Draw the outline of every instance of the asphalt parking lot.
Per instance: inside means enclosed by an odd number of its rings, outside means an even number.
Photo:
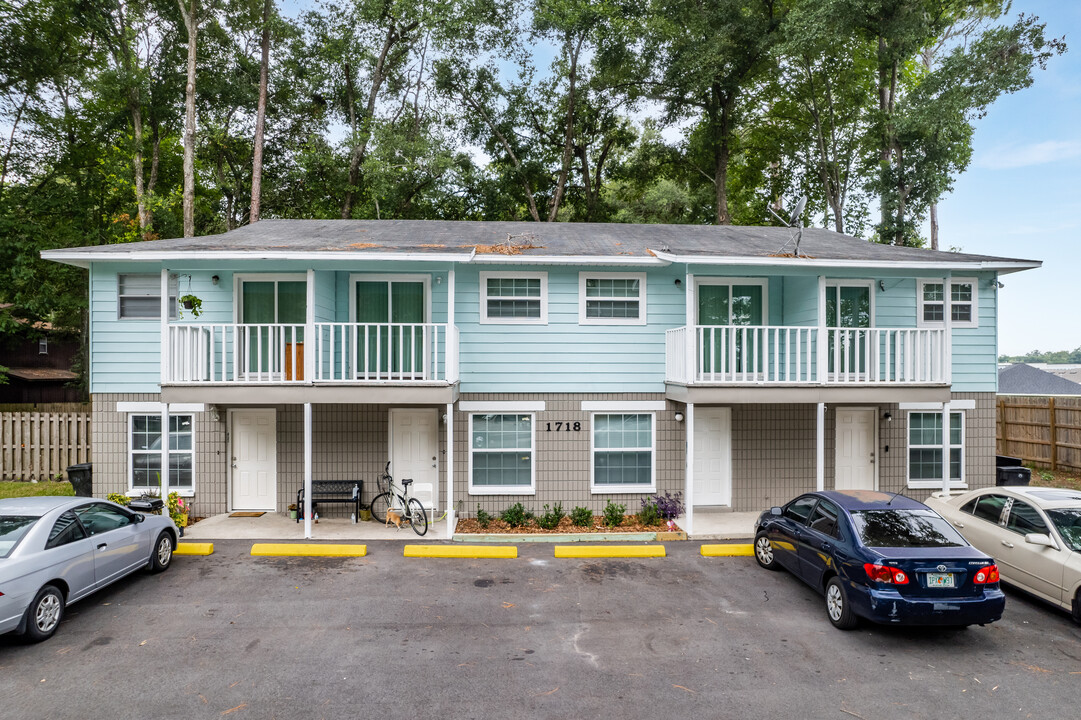
[[[868,627],[845,633],[830,626],[820,597],[791,576],[759,569],[752,558],[702,558],[695,542],[669,543],[667,558],[632,560],[554,559],[550,544],[520,545],[517,560],[403,559],[401,542],[370,543],[367,558],[258,558],[249,556],[250,542],[220,542],[210,557],[178,557],[163,575],[138,574],[72,607],[54,639],[31,647],[0,637],[0,716],[7,718],[541,718],[812,718],[1075,717],[1081,681],[1081,629],[1063,614],[1011,591],[1003,621],[962,631]]]

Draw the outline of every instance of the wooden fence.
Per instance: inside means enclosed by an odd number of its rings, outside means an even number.
[[[90,461],[91,437],[91,415],[88,404],[72,403],[39,406],[29,411],[0,410],[0,480],[47,480],[62,476],[66,478],[66,467]]]
[[[1019,457],[1025,462],[1054,470],[1081,471],[1081,397],[998,396],[996,436],[998,454]]]

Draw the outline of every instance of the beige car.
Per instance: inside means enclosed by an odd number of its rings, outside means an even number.
[[[1081,623],[1081,491],[1041,487],[1006,486],[977,489],[958,494],[936,493],[925,503],[952,523],[971,544],[996,559],[1002,580],[1071,612],[1075,621]]]

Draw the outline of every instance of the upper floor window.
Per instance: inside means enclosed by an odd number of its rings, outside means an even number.
[[[118,274],[118,318],[123,319],[161,319],[161,277],[156,274]],[[171,275],[168,282],[170,319],[176,319],[178,310],[177,297],[177,277]]]
[[[975,279],[955,279],[950,280],[950,309],[951,325],[955,327],[978,327],[977,308],[977,283]],[[922,281],[920,284],[918,324],[923,327],[930,326],[943,325],[945,316],[945,304],[944,284],[940,281]]]
[[[644,273],[579,273],[579,324],[621,324],[642,325],[646,324],[646,277]]]
[[[513,272],[493,273],[481,272],[480,277],[480,323],[525,324],[547,324],[547,272]]]

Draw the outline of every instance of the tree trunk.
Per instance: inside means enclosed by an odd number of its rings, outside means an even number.
[[[194,201],[195,185],[194,162],[195,134],[195,121],[196,56],[198,25],[198,0],[190,0],[190,10],[184,7],[184,0],[178,0],[188,37],[187,68],[187,80],[185,90],[186,111],[185,116],[183,166],[184,185],[183,190],[183,237],[194,237]]]
[[[30,93],[28,90],[25,94],[13,121],[7,147],[0,170],[0,198],[2,196],[8,170],[9,162],[13,147],[14,139],[17,127],[26,108],[29,100]]]
[[[932,203],[929,210],[930,228],[930,232],[931,250],[939,250],[938,231],[937,203]]]
[[[548,221],[554,223],[563,197],[573,155],[573,147],[576,106],[576,74],[578,58],[585,36],[581,35],[573,49],[569,47],[570,43],[568,38],[568,48],[570,56],[570,64],[568,76],[569,82],[565,120],[565,135],[561,166],[551,204]]]
[[[251,201],[249,223],[256,223],[260,220],[261,190],[265,119],[267,99],[268,73],[270,41],[270,27],[269,23],[272,5],[272,0],[264,0],[263,21],[261,44],[261,59],[259,93],[256,124],[254,138]]]

